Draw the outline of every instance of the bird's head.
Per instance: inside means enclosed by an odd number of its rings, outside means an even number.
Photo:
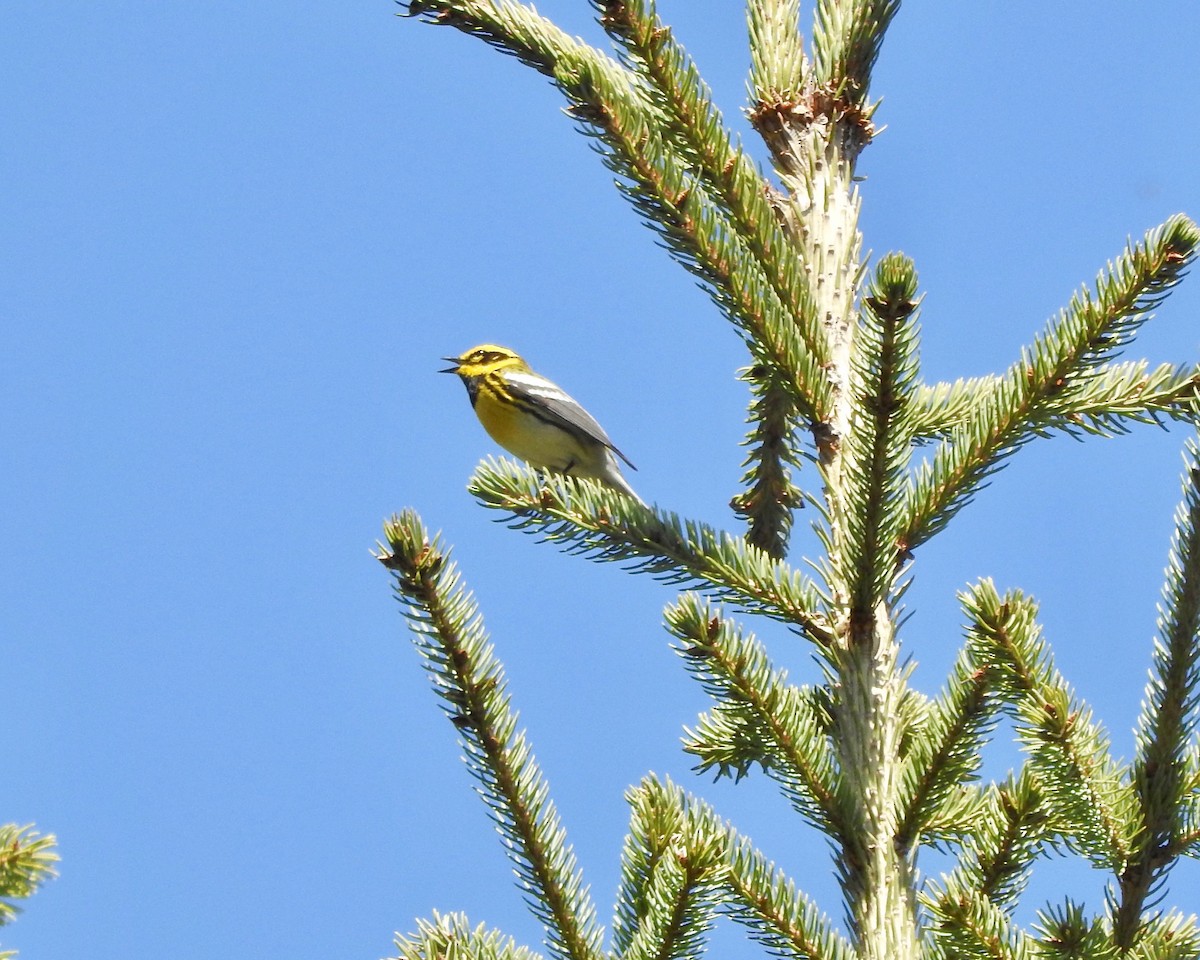
[[[497,371],[506,370],[528,372],[529,368],[525,361],[513,350],[492,344],[484,344],[475,347],[456,357],[446,357],[442,359],[455,365],[438,372],[458,374],[465,382]]]

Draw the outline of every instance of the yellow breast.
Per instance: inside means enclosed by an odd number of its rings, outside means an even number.
[[[563,472],[577,472],[580,466],[590,465],[594,455],[583,447],[572,435],[560,428],[544,422],[515,404],[499,398],[485,384],[477,393],[474,412],[492,439],[509,452],[535,466]]]

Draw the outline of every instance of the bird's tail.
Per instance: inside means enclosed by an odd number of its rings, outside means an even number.
[[[644,507],[649,506],[635,491],[622,474],[614,458],[610,454],[598,478],[610,486],[622,492]]]

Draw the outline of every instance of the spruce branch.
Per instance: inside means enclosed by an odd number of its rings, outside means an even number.
[[[19,908],[10,901],[28,898],[47,880],[57,875],[54,865],[60,859],[55,852],[56,840],[54,835],[37,833],[31,824],[20,826],[11,823],[0,825],[0,927],[14,920]]]
[[[769,185],[739,144],[735,145],[709,90],[690,56],[658,16],[654,0],[592,0],[602,13],[600,22],[626,53],[626,62],[645,87],[649,98],[664,118],[667,135],[708,190],[712,201],[721,209],[759,263],[780,302],[789,306],[805,346],[819,365],[828,362],[828,345],[804,274],[767,198]]]
[[[627,52],[632,67],[644,76],[653,96],[698,170],[761,265],[781,302],[793,304],[806,349],[822,365],[828,362],[828,345],[797,253],[779,223],[769,198],[771,188],[740,147],[734,146],[691,58],[657,17],[653,0],[595,0],[605,14],[600,20]],[[743,490],[731,503],[737,514],[748,521],[747,541],[778,559],[785,557],[795,508],[803,504],[800,493],[790,480],[790,468],[800,465],[798,408],[777,370],[764,363],[750,368],[745,375],[753,393]],[[764,58],[770,58],[774,77],[791,68],[775,58],[795,54],[804,62],[803,46],[798,31],[798,4],[785,1],[792,9],[792,45],[788,45],[787,14],[772,0],[751,0],[749,11],[753,56],[758,69],[766,69]]]
[[[942,805],[923,823],[913,842],[943,850],[953,849],[962,842],[963,837],[969,835],[987,803],[985,789],[977,785],[961,785],[955,789],[947,792]]]
[[[793,880],[756,850],[748,841],[728,829],[732,851],[728,882],[731,901],[725,909],[730,918],[748,928],[751,936],[765,947],[771,956],[788,960],[852,960],[855,955],[852,947],[836,930],[828,918],[807,895],[797,888]]]
[[[1124,950],[1132,947],[1142,922],[1146,903],[1175,860],[1182,813],[1187,794],[1186,749],[1197,728],[1198,687],[1200,683],[1200,453],[1194,438],[1188,445],[1183,500],[1176,512],[1176,527],[1168,561],[1151,674],[1137,731],[1133,783],[1139,802],[1141,820],[1132,856],[1119,875],[1119,898],[1113,923],[1115,942]]]
[[[1200,859],[1200,776],[1197,772],[1198,765],[1195,758],[1198,749],[1194,746],[1189,752],[1190,756],[1186,764],[1188,775],[1185,779],[1187,784],[1180,814],[1180,833],[1175,839],[1174,848],[1180,855]]]
[[[393,575],[395,590],[409,620],[413,637],[448,717],[458,731],[466,761],[500,833],[533,914],[545,925],[550,952],[561,960],[600,960],[602,933],[573,852],[523,731],[519,731],[500,662],[496,659],[473,596],[462,586],[460,572],[438,537],[430,537],[416,513],[408,509],[385,524],[387,545],[377,556]]]
[[[871,72],[878,57],[886,30],[900,6],[899,0],[818,0],[813,35],[813,63],[815,79],[829,88],[837,91],[846,101],[869,114],[872,109],[867,103]]]
[[[1050,418],[1049,429],[1078,436],[1083,433],[1101,436],[1128,434],[1131,424],[1162,424],[1163,419],[1193,421],[1195,417],[1200,391],[1200,366],[1183,366],[1162,364],[1149,371],[1145,360],[1108,365],[1067,391],[1060,404],[1049,406]]]
[[[976,778],[981,761],[980,751],[998,721],[998,670],[969,645],[960,654],[945,690],[930,706],[926,720],[904,760],[904,811],[896,840],[903,850],[913,847],[931,822],[941,817],[962,785]]]
[[[945,886],[934,884],[922,899],[929,913],[929,932],[933,949],[931,956],[948,960],[1035,960],[1039,955],[1035,944],[999,907],[977,890],[952,878]]]
[[[748,0],[747,11],[751,57],[750,87],[752,98],[761,103],[794,102],[800,98],[807,85],[810,66],[805,52],[800,22],[800,0]]]
[[[628,795],[634,814],[622,861],[622,885],[618,900],[618,920],[614,935],[615,954],[623,960],[697,954],[717,905],[733,920],[747,927],[752,937],[764,945],[772,956],[797,960],[851,960],[854,952],[826,917],[796,885],[715,813],[709,805],[691,796],[670,781],[660,781],[651,774]],[[675,937],[664,937],[656,931],[666,916]],[[680,951],[679,944],[685,936],[690,942],[688,951]]]
[[[911,401],[914,438],[919,441],[943,438],[955,428],[966,424],[976,415],[978,406],[999,384],[1001,378],[993,374],[979,377],[961,378],[951,382],[944,381],[931,384],[917,384]]]
[[[945,888],[976,890],[998,907],[1011,911],[1028,881],[1033,862],[1053,840],[1052,822],[1036,778],[1026,768],[1016,779],[1011,775],[1003,782],[989,785],[983,793],[982,803],[975,805],[972,818],[959,827],[963,850],[957,866],[945,881]]]
[[[1075,699],[1068,688],[1046,684],[1032,690],[1016,705],[1017,733],[1030,755],[1030,765],[1054,814],[1056,828],[1062,830],[1069,845],[1086,856],[1095,865],[1115,872],[1121,870],[1129,855],[1136,826],[1136,802],[1127,786],[1126,771],[1111,758],[1108,737],[1093,719],[1091,710]]]
[[[1038,912],[1034,927],[1040,955],[1049,958],[1060,958],[1064,960],[1094,957],[1103,960],[1120,955],[1112,947],[1110,935],[1103,921],[1097,917],[1087,917],[1082,906],[1067,898],[1061,906],[1050,906]]]
[[[648,163],[646,183],[653,185],[653,202],[663,208],[663,215],[653,221],[667,225],[662,234],[668,248],[683,266],[699,277],[712,298],[745,340],[755,363],[770,369],[773,383],[790,392],[797,414],[812,424],[823,424],[829,420],[832,400],[827,373],[796,324],[796,312],[778,298],[760,268],[700,190],[681,180],[672,182],[668,176],[676,171],[663,168],[663,176]],[[629,190],[625,191],[641,210],[643,199],[651,194]]]
[[[449,26],[483,41],[552,79],[570,95],[571,74],[578,69],[581,61],[587,61],[590,70],[605,72],[613,82],[629,86],[625,72],[616,61],[567,34],[546,18],[542,17],[530,6],[508,0],[399,0],[406,16],[416,17],[438,26]],[[637,95],[631,86],[628,94]]]
[[[969,642],[993,649],[988,659],[1002,669],[1001,690],[1014,715],[1018,734],[1029,753],[1029,765],[1059,829],[1063,829],[1067,842],[1099,866],[1118,871],[1128,860],[1136,827],[1132,814],[1137,801],[1109,752],[1107,737],[1055,668],[1037,622],[1037,603],[1016,590],[1001,598],[990,580],[981,580],[960,597],[969,622]]]
[[[819,593],[809,579],[734,536],[695,521],[682,521],[674,513],[646,508],[598,482],[557,475],[541,475],[508,459],[487,459],[479,465],[467,488],[484,505],[511,513],[508,525],[558,544],[566,551],[606,562],[625,562],[633,572],[648,573],[668,583],[691,585],[709,595],[737,606],[796,626],[820,646],[829,639]]]
[[[1200,955],[1200,928],[1195,915],[1185,915],[1174,909],[1166,913],[1149,918],[1141,928],[1136,946],[1129,955],[1150,960],[1193,960]]]
[[[684,727],[685,736],[682,742],[684,752],[694,755],[699,761],[693,769],[701,773],[715,771],[714,779],[729,778],[737,782],[749,774],[756,763],[765,772],[771,772],[774,757],[760,740],[760,732],[752,720],[741,713],[718,706],[697,716],[696,727]]]
[[[990,807],[985,814],[988,820],[974,824],[977,830],[967,846],[971,856],[964,859],[959,871],[994,903],[1001,906],[1014,905],[1027,883],[1034,860],[1042,853],[1050,839],[1049,827],[1051,823],[1042,789],[1036,779],[1023,770],[1015,780],[1010,776],[1005,782],[993,785],[988,792]]]
[[[750,449],[742,465],[747,468],[741,480],[746,489],[732,499],[731,505],[739,517],[747,521],[746,541],[776,559],[782,560],[786,556],[795,510],[803,505],[802,494],[792,481],[791,470],[799,467],[801,454],[798,448],[799,427],[790,393],[779,384],[777,376],[764,366],[747,370],[743,378],[749,382],[753,398],[748,419],[752,429],[743,444]]]
[[[625,795],[633,811],[622,857],[622,876],[613,941],[615,955],[623,960],[668,960],[702,956],[720,902],[726,869],[726,842],[720,831],[698,817],[680,788],[649,776]]]
[[[1037,431],[1038,436],[1062,433],[1078,437],[1083,434],[1110,436],[1126,434],[1133,424],[1160,424],[1163,419],[1193,420],[1200,395],[1200,366],[1162,364],[1151,370],[1144,360],[1104,365],[1046,404],[1045,426]],[[934,439],[946,436],[955,428],[968,423],[987,392],[1000,385],[1000,377],[988,376],[918,387],[914,399],[914,434],[921,439]]]
[[[699,771],[731,765],[740,777],[756,761],[778,782],[797,811],[835,838],[843,831],[843,816],[836,806],[835,774],[828,742],[828,716],[822,718],[813,691],[789,684],[786,673],[773,667],[763,646],[752,634],[746,634],[694,594],[686,594],[664,611],[668,630],[684,645],[677,648],[688,669],[717,703],[713,713],[715,721],[689,732],[684,749],[700,757]],[[756,754],[729,755],[740,744],[755,748]]]
[[[830,505],[835,528],[842,532],[831,556],[835,564],[835,582],[847,586],[849,617],[863,621],[892,593],[904,551],[897,542],[904,516],[901,512],[912,442],[907,402],[917,373],[916,350],[916,275],[911,261],[895,253],[880,260],[871,285],[863,300],[859,328],[854,340],[850,386],[851,424],[843,443],[839,477],[841,489]]]
[[[767,364],[790,393],[800,415],[817,423],[828,417],[829,388],[821,366],[828,352],[799,265],[773,253],[782,249],[775,222],[752,201],[751,176],[758,178],[747,158],[737,162],[726,176],[728,194],[746,209],[746,219],[734,222],[697,169],[695,159],[680,154],[672,140],[663,136],[663,114],[654,104],[644,81],[612,59],[566,34],[528,6],[506,0],[412,0],[408,13],[425,17],[432,23],[452,26],[488,42],[552,78],[571,103],[568,113],[599,139],[605,164],[618,176],[618,186],[674,257],[700,279],[705,289],[746,340],[756,362]],[[731,158],[716,150],[713,162],[727,162]]]
[[[853,960],[853,949],[805,894],[731,826],[717,816],[709,804],[690,795],[669,780],[661,781],[651,775],[644,779],[633,795],[639,805],[648,804],[659,810],[678,812],[665,814],[678,829],[665,840],[671,841],[670,854],[683,861],[711,865],[713,879],[720,884],[722,910],[732,919],[748,928],[752,937],[766,947],[772,956],[797,960]]]
[[[1192,221],[1180,215],[1147,234],[1142,244],[1133,245],[1098,278],[1095,293],[1083,290],[998,382],[980,398],[976,416],[966,425],[953,429],[930,463],[922,464],[906,509],[910,517],[902,540],[911,549],[942,529],[1002,464],[1004,459],[1034,436],[1048,431],[1055,423],[1057,397],[1071,385],[1095,373],[1098,367],[1131,341],[1150,313],[1169,293],[1193,259],[1200,232]]]
[[[418,932],[412,935],[398,935],[395,942],[398,949],[396,960],[540,960],[539,954],[515,943],[513,939],[493,930],[487,930],[482,923],[472,928],[464,915],[458,913],[444,914],[435,911],[431,920],[418,920]]]

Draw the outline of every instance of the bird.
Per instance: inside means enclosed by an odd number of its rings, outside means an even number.
[[[534,466],[571,476],[596,479],[636,500],[640,505],[645,504],[622,475],[618,457],[635,470],[634,464],[615,446],[599,423],[575,400],[552,381],[534,372],[523,358],[511,349],[493,344],[481,344],[456,357],[441,358],[454,365],[438,372],[457,374],[463,382],[476,415],[488,434],[504,449]]]

